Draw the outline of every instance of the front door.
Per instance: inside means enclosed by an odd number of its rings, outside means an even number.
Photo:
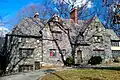
[[[82,62],[82,52],[83,51],[79,50],[77,52],[77,64],[83,63]]]
[[[41,69],[40,68],[40,62],[36,61],[35,62],[35,70]]]

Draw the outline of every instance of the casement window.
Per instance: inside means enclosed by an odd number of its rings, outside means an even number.
[[[52,31],[53,36],[55,40],[62,40],[62,32],[60,31]]]
[[[51,57],[55,57],[56,55],[56,49],[49,49],[50,53],[50,55]]]
[[[112,50],[112,56],[115,57],[120,57],[120,50]]]
[[[105,59],[105,51],[103,50],[94,49],[93,52],[93,56],[101,56],[102,59]]]
[[[119,41],[111,41],[111,45],[114,46],[119,46]]]
[[[93,39],[94,42],[97,43],[101,43],[103,40],[102,36],[94,36]]]
[[[19,56],[22,57],[31,57],[32,54],[34,49],[32,48],[19,48],[20,54]]]
[[[33,71],[33,65],[19,65],[19,72],[32,71]]]

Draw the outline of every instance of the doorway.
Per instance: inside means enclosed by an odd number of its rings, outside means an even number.
[[[81,64],[82,62],[82,52],[83,51],[79,50],[77,52],[77,64]]]
[[[39,70],[40,68],[40,62],[36,61],[35,62],[35,70]]]

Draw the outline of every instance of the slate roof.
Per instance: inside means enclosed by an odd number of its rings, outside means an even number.
[[[120,39],[112,29],[106,29],[106,30],[111,37],[111,40],[120,40]]]

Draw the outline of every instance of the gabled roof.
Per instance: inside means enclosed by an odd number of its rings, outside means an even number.
[[[120,40],[118,36],[116,34],[112,29],[106,29],[106,30],[111,37],[111,40]]]

